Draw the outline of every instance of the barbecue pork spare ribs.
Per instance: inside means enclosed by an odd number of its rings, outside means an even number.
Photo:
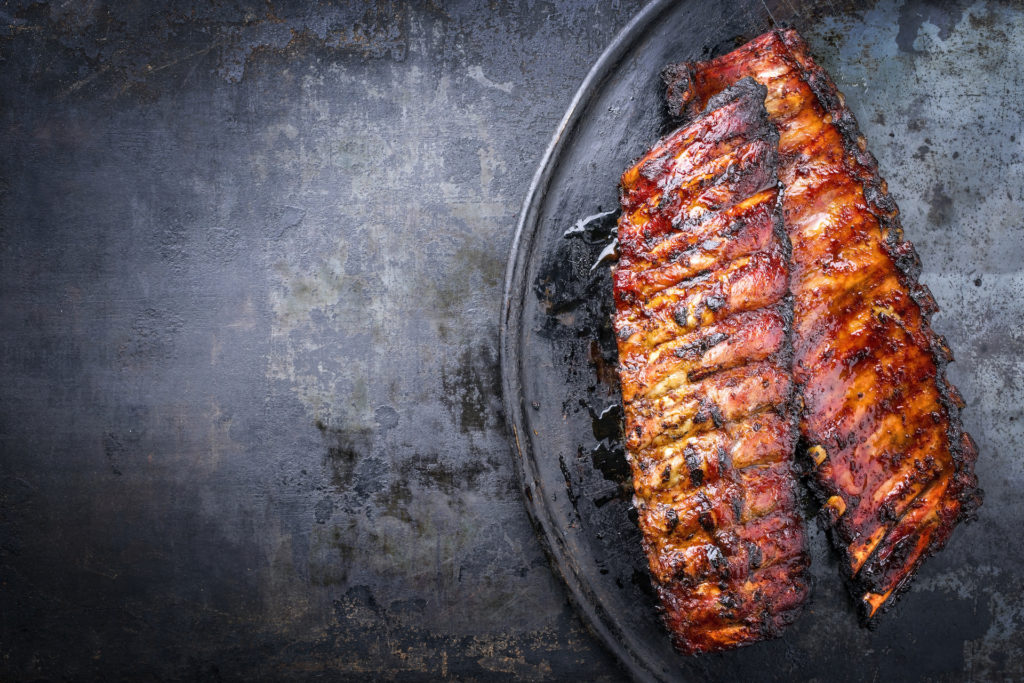
[[[792,408],[793,384],[790,371],[792,303],[789,294],[788,240],[783,229],[777,173],[778,134],[766,116],[764,87],[746,78],[713,98],[696,120],[663,139],[622,176],[622,212],[618,229],[620,257],[614,273],[615,317],[626,428],[626,449],[633,474],[635,503],[652,574],[667,626],[677,647],[687,653],[722,650],[776,635],[794,618],[807,592],[805,539],[795,493],[791,458],[796,444],[796,415]]]
[[[924,558],[943,547],[957,523],[970,516],[982,501],[974,471],[977,448],[960,421],[961,397],[943,374],[952,352],[928,324],[937,307],[928,289],[917,281],[921,266],[912,244],[904,240],[896,207],[842,95],[794,30],[775,30],[709,62],[669,65],[664,73],[670,112],[687,124],[659,142],[621,177],[620,261],[613,274],[626,442],[644,543],[666,624],[678,648],[687,653],[720,650],[775,635],[794,618],[807,592],[804,531],[796,508],[794,451],[822,508],[820,514],[865,620],[870,620],[904,589]]]

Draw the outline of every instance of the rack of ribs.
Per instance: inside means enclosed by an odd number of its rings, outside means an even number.
[[[620,258],[613,274],[620,376],[625,412],[626,443],[643,541],[665,622],[676,646],[685,653],[716,651],[775,636],[795,618],[807,592],[805,535],[797,505],[792,457],[797,437],[790,364],[792,307],[789,292],[789,245],[783,228],[777,170],[778,135],[764,108],[765,88],[746,78],[712,99],[696,120],[661,140],[621,177]]]
[[[840,555],[863,618],[871,619],[903,589],[924,559],[944,546],[956,524],[971,515],[982,500],[973,469],[978,450],[959,420],[963,399],[945,377],[944,367],[953,357],[943,338],[931,331],[929,321],[937,307],[928,289],[919,283],[920,263],[911,243],[904,241],[896,207],[852,115],[830,77],[811,59],[806,45],[794,30],[771,31],[730,53],[707,62],[671,65],[664,72],[671,113],[700,122],[705,104],[737,82],[751,77],[768,88],[765,103],[769,118],[779,131],[779,176],[784,188],[784,223],[792,246],[791,289],[794,299],[793,338],[793,375],[802,407],[799,422],[811,487],[823,505],[821,519]]]

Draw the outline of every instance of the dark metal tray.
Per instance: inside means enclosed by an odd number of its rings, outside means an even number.
[[[505,406],[527,508],[582,617],[637,679],[734,680],[944,680],[1014,678],[1024,675],[1024,587],[1018,571],[1024,550],[1015,531],[1024,514],[1016,498],[1024,479],[1012,447],[1021,440],[1022,348],[1024,233],[1021,229],[1024,48],[1024,14],[1019,3],[977,5],[916,3],[674,2],[654,1],[629,24],[596,63],[574,98],[541,163],[524,206],[507,273],[501,344]],[[945,551],[925,564],[910,592],[871,630],[861,629],[821,530],[810,524],[814,587],[801,619],[780,639],[717,655],[686,658],[674,652],[660,623],[630,503],[631,489],[620,445],[615,346],[610,330],[611,284],[606,264],[592,267],[608,238],[617,205],[617,177],[664,130],[659,72],[666,62],[714,56],[783,22],[798,28],[847,96],[903,214],[908,238],[915,242],[925,266],[923,277],[943,309],[933,322],[959,356],[949,373],[968,400],[964,423],[982,447],[977,472],[988,495],[978,523],[959,528]]]

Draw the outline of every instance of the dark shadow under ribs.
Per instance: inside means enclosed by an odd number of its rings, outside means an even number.
[[[920,266],[912,244],[904,241],[896,207],[848,107],[829,76],[812,59],[803,40],[792,30],[770,32],[726,55],[707,62],[672,65],[664,71],[671,113],[692,120],[716,94],[751,76],[767,88],[766,105],[769,117],[779,130],[779,176],[784,186],[784,223],[792,245],[791,290],[794,297],[794,375],[802,401],[801,436],[806,443],[811,484],[823,505],[822,518],[839,553],[864,617],[869,619],[903,590],[923,559],[943,547],[957,523],[971,515],[982,501],[973,469],[978,450],[959,419],[963,401],[943,373],[952,356],[944,340],[930,329],[929,318],[938,309],[927,288],[917,282]]]
[[[627,436],[626,445],[645,548],[667,626],[677,647],[687,653],[722,650],[777,635],[796,615],[807,593],[805,537],[796,502],[792,458],[797,434],[792,398],[788,240],[783,229],[777,174],[778,135],[764,108],[765,89],[748,78],[716,96],[693,122],[664,138],[621,177],[622,209],[618,232],[621,256],[614,272],[615,315]]]

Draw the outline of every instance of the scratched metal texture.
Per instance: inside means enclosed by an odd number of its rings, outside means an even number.
[[[625,674],[577,618],[523,511],[501,415],[497,350],[501,279],[520,204],[548,140],[588,68],[641,3],[619,2],[261,2],[246,0],[151,2],[0,0],[0,680],[619,679]],[[1021,84],[999,52],[1024,32],[996,9],[944,8],[888,4],[875,29],[846,14],[811,37],[848,92],[869,95],[852,102],[899,200],[944,312],[937,322],[960,356],[953,376],[969,400],[967,423],[983,447],[979,471],[990,494],[968,556],[954,546],[907,600],[945,599],[974,618],[979,630],[941,662],[948,670],[1024,676],[1018,629],[1024,619],[1020,578],[1003,560],[1014,546],[1020,472],[1012,445],[1020,440],[1019,291],[1019,166],[991,166],[992,157],[1019,160],[1020,144],[1006,137],[1022,118],[1008,90]],[[967,93],[942,90],[952,44],[972,46],[971,116],[958,109]],[[975,116],[994,144],[967,146],[958,134]],[[888,75],[918,74],[914,101]],[[977,40],[998,32],[1004,41],[986,53]]]
[[[1014,530],[1024,522],[1024,510],[1017,501],[1024,477],[1015,449],[1021,438],[1022,266],[1024,262],[1024,163],[1024,4],[1017,2],[937,3],[776,1],[708,4],[664,1],[654,2],[602,59],[586,83],[530,191],[510,266],[501,350],[506,404],[530,509],[580,611],[638,678],[645,680],[901,680],[1024,680],[1024,587],[1020,570],[1024,549]],[[949,340],[959,360],[947,372],[966,397],[965,426],[980,444],[977,473],[988,496],[976,522],[958,528],[945,551],[925,563],[909,592],[869,630],[860,628],[823,531],[810,524],[813,590],[803,614],[781,639],[722,654],[685,658],[673,652],[660,623],[631,503],[631,487],[621,445],[615,344],[610,326],[612,299],[608,263],[596,263],[614,225],[617,203],[617,176],[665,129],[659,68],[672,60],[703,58],[723,52],[781,22],[797,26],[847,97],[902,213],[907,237],[915,242],[924,265],[923,279],[943,309],[932,325]],[[807,499],[804,511],[813,518],[815,505]]]

